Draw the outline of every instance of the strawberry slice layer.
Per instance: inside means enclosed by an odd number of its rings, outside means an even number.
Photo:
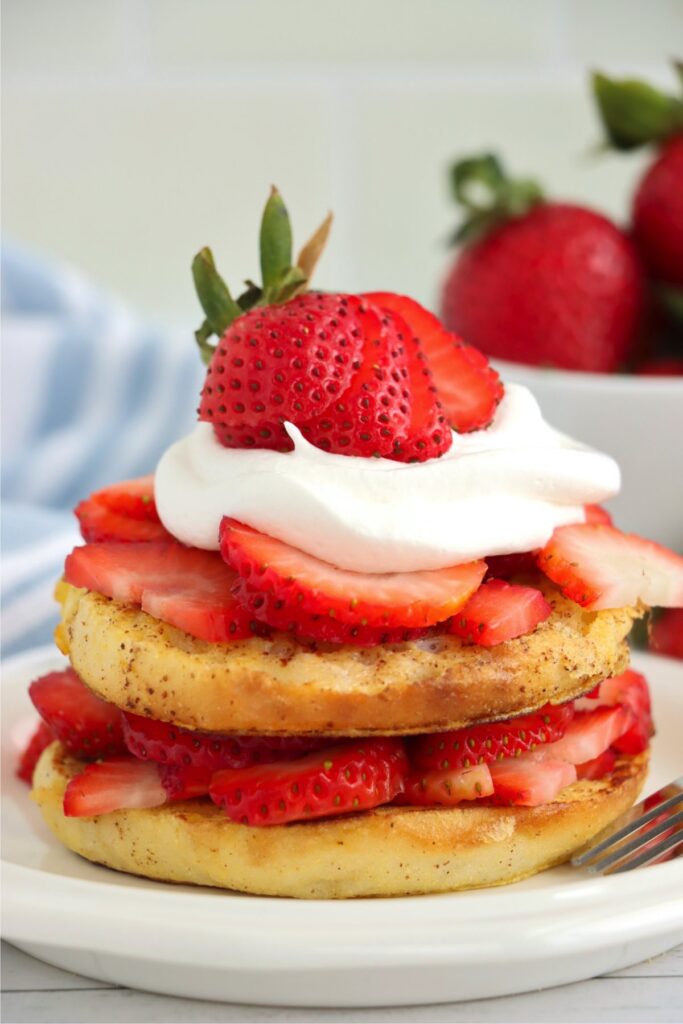
[[[511,584],[499,579],[494,579],[482,584],[460,611],[451,620],[448,631],[468,641],[481,646],[490,647],[531,632],[551,615],[552,608],[541,592],[534,588]]]
[[[396,627],[422,628],[443,621],[460,609],[479,585],[486,570],[486,563],[479,561],[440,570],[384,574],[365,574],[340,569],[227,517],[222,520],[219,533],[222,555],[228,565],[242,577],[247,589],[263,598],[259,608],[253,602],[250,609],[265,621],[278,626],[283,611],[295,622],[301,612],[309,616],[318,615],[356,626],[389,629]]]
[[[296,760],[236,770],[226,769],[215,774],[210,785],[210,797],[234,821],[249,825],[271,825],[358,812],[390,802],[401,792],[408,766],[403,743],[399,738],[383,738],[346,743],[326,748]]]
[[[481,352],[464,342],[456,335],[449,332],[435,316],[411,298],[386,292],[377,292],[366,295],[372,301],[404,319],[426,355],[438,396],[453,429],[459,432],[470,432],[488,426],[503,395],[503,386],[498,375]]]
[[[262,619],[264,628],[270,628],[291,634],[303,643],[343,644],[362,647],[403,643],[423,637],[428,632],[426,628],[387,627],[345,622],[329,615],[313,614],[251,589],[246,579],[239,579],[234,590],[236,598],[251,618],[257,622]]]
[[[409,426],[398,439],[398,450],[402,461],[422,461],[440,456],[452,447],[452,431],[438,394],[428,360],[419,340],[407,322],[396,312],[384,308],[384,322],[393,329],[401,352],[405,353],[408,377],[409,392],[411,399]]]
[[[618,751],[628,754],[638,754],[646,749],[654,732],[649,689],[644,676],[630,669],[620,675],[604,680],[593,694],[576,702],[577,711],[593,711],[599,708],[621,706],[631,711],[632,723],[627,730],[613,741],[613,745]]]
[[[590,780],[599,779],[612,772],[616,762],[616,754],[613,749],[608,749],[593,759],[582,764],[576,765],[577,778]]]
[[[463,729],[417,737],[409,743],[411,762],[423,770],[462,770],[478,764],[490,764],[495,761],[521,755],[543,744],[551,743],[561,738],[574,717],[574,706],[570,703],[556,706],[548,704],[534,713],[501,721],[472,726]]]
[[[551,802],[562,790],[576,781],[577,773],[575,766],[563,760],[545,760],[541,762],[531,760],[525,757],[497,761],[489,766],[494,788],[493,803],[535,807]]]
[[[90,817],[122,809],[151,808],[164,804],[168,798],[166,790],[162,784],[158,766],[132,757],[120,757],[97,762],[89,765],[78,775],[71,779],[65,790],[63,808],[67,817]]]
[[[651,606],[683,607],[683,557],[655,543],[632,534],[625,534],[610,525],[589,523],[556,528],[550,541],[538,556],[538,565],[545,574],[562,589],[563,594],[583,606],[595,610],[636,605],[640,601]]]
[[[399,804],[415,806],[454,806],[464,801],[471,801],[492,795],[494,791],[493,783],[490,771],[486,764],[480,764],[470,768],[412,773],[406,778],[404,791],[394,801]]]
[[[209,792],[210,783],[213,775],[213,770],[202,767],[158,764],[159,778],[169,799],[174,800],[184,800],[207,796]]]
[[[185,547],[179,544],[150,542],[143,544],[100,543],[78,547],[66,558],[65,579],[72,585],[89,589],[119,601],[138,605],[149,614],[198,638],[214,642],[225,642],[253,636],[264,631],[238,603],[231,592],[237,578],[217,553]]]
[[[74,512],[79,521],[82,535],[87,542],[119,541],[124,542],[137,542],[171,540],[171,536],[160,521],[154,499],[154,477],[150,476],[122,482],[94,493],[76,506]]]
[[[138,758],[181,767],[191,767],[202,770],[216,771],[222,768],[245,768],[258,763],[265,763],[300,756],[325,744],[324,740],[307,737],[234,736],[189,730],[170,723],[123,712],[123,734],[128,750]]]
[[[101,699],[87,688],[72,668],[45,674],[30,684],[29,695],[36,709],[49,729],[52,738],[58,738],[70,753],[82,759],[90,759],[125,752],[120,711],[115,706]]]
[[[574,765],[583,764],[598,757],[618,740],[632,725],[634,718],[632,712],[626,707],[622,705],[613,707],[600,707],[593,711],[577,711],[562,737],[555,742],[540,746],[525,756],[536,761],[561,760]]]
[[[410,429],[413,398],[407,381],[408,360],[394,326],[382,320],[381,311],[369,303],[357,311],[365,339],[356,369],[346,390],[339,395],[333,406],[301,424],[301,432],[308,441],[326,452],[348,455],[403,460],[408,457],[401,451],[400,440]],[[451,432],[446,430],[447,439],[451,444]]]
[[[36,765],[42,753],[55,739],[55,734],[49,725],[42,720],[36,727],[27,744],[20,755],[16,771],[17,776],[30,785]]]

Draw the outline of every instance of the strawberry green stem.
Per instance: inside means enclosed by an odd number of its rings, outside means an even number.
[[[505,220],[522,216],[543,199],[543,194],[537,183],[530,179],[516,179],[508,177],[500,160],[494,154],[483,154],[456,162],[451,169],[451,187],[455,199],[465,212],[465,218],[454,237],[456,242],[468,242],[480,237]]]
[[[330,214],[302,249],[296,264],[292,265],[292,235],[290,219],[285,205],[278,191],[273,186],[263,213],[260,231],[260,260],[263,283],[261,287],[250,281],[245,282],[247,287],[235,302],[226,283],[217,271],[211,250],[206,246],[193,258],[192,269],[194,283],[205,317],[195,336],[203,361],[208,364],[216,350],[210,339],[214,334],[219,338],[238,317],[253,307],[284,303],[306,288],[321,254],[329,232],[331,221]]]
[[[597,71],[592,77],[593,92],[607,137],[608,145],[618,150],[630,150],[646,145],[660,142],[683,131],[683,97],[669,95],[645,82],[634,79],[615,79]],[[675,68],[683,87],[683,66],[676,63]]]

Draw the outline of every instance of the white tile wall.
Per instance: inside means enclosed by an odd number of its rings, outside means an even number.
[[[232,282],[256,272],[256,225],[269,183],[278,182],[288,201],[300,240],[331,206],[338,218],[318,282],[325,287],[406,289],[426,301],[433,301],[446,257],[443,241],[455,222],[446,187],[446,167],[453,157],[484,147],[497,147],[519,172],[538,171],[554,194],[585,200],[623,217],[640,158],[592,160],[587,153],[599,134],[585,85],[585,67],[599,65],[669,79],[664,63],[683,34],[682,0],[343,0],[3,0],[3,188],[5,233],[74,263],[157,318],[193,324],[197,313],[187,266],[199,245],[211,243]]]

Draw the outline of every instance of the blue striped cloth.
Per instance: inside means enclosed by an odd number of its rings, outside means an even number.
[[[82,497],[111,482],[150,473],[167,445],[192,427],[204,371],[190,332],[166,332],[141,320],[70,268],[52,265],[16,245],[4,245],[2,253],[2,508],[3,528],[2,625],[3,655],[48,641],[57,617],[50,594],[67,552],[79,539],[71,509]]]

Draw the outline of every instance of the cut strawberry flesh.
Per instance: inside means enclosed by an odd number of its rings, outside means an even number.
[[[66,558],[65,579],[72,585],[89,589],[116,600],[141,606],[147,613],[198,638],[214,642],[225,642],[253,636],[264,631],[248,615],[235,599],[232,590],[237,577],[225,564],[218,553],[185,547],[176,543],[151,543],[131,545],[113,543],[79,546]]]
[[[184,729],[173,724],[124,712],[123,717],[124,738],[129,751],[137,757],[184,768],[188,767],[213,772],[223,768],[242,769],[258,763],[265,763],[300,756],[325,744],[324,740],[308,737],[235,736]]]
[[[157,764],[144,762],[132,757],[120,757],[89,764],[81,773],[70,780],[64,794],[64,814],[69,817],[95,816],[123,809],[150,808],[164,804],[169,799],[161,781]]]
[[[404,791],[397,797],[395,802],[402,805],[423,806],[454,806],[464,801],[471,801],[492,795],[494,791],[490,770],[485,763],[473,767],[457,770],[440,770],[421,773],[412,773],[406,778]]]
[[[499,803],[535,807],[551,802],[562,790],[576,781],[577,775],[575,766],[562,760],[545,760],[541,763],[530,759],[526,756],[499,761],[489,766],[494,786],[494,801]]]
[[[152,475],[119,483],[97,492],[78,504],[74,510],[79,522],[82,535],[87,542],[119,541],[124,542],[137,542],[171,540],[171,536],[160,521],[154,499],[154,479]]]
[[[577,709],[583,711],[593,711],[601,707],[621,706],[631,711],[632,723],[613,743],[615,749],[628,754],[638,754],[646,749],[654,730],[653,726],[649,688],[644,677],[633,670],[628,670],[619,676],[604,680],[593,694],[576,702]]]
[[[437,389],[437,395],[454,430],[464,432],[485,428],[492,420],[495,410],[503,395],[503,386],[497,374],[480,351],[466,344],[457,336],[448,331],[437,318],[413,299],[390,293],[369,293],[367,297],[380,306],[400,316],[405,320],[427,356],[428,365]]]
[[[220,528],[221,553],[227,564],[241,576],[249,590],[264,596],[261,612],[265,621],[269,621],[269,611],[285,609],[295,620],[299,610],[310,615],[323,615],[354,625],[389,628],[395,627],[425,627],[444,620],[461,608],[480,583],[486,570],[486,563],[478,561],[446,569],[417,572],[382,574],[365,574],[340,569],[229,518],[223,518]]]
[[[540,745],[553,742],[561,738],[574,717],[574,709],[571,703],[557,706],[548,705],[531,714],[509,719],[505,721],[472,726],[463,729],[418,737],[409,742],[410,759],[413,764],[424,770],[464,769],[481,763],[488,764],[533,750]]]
[[[339,744],[308,755],[298,760],[258,766],[239,770],[226,769],[214,775],[210,788],[210,797],[234,821],[250,825],[275,825],[363,811],[390,802],[401,792],[408,765],[401,739],[383,738]]]
[[[613,771],[616,761],[616,754],[613,749],[608,749],[592,760],[576,766],[577,778],[593,780],[602,778]]]
[[[451,620],[449,631],[467,641],[482,646],[490,647],[531,632],[551,615],[553,609],[540,591],[530,587],[509,584],[498,578],[481,585],[460,611]]]
[[[585,607],[600,609],[634,606],[641,602],[654,606],[676,607],[683,606],[683,557],[655,543],[632,534],[624,534],[612,526],[601,524],[580,524],[557,528],[550,541],[538,556],[538,565],[547,576],[560,587],[565,595]]]
[[[617,741],[631,726],[634,720],[632,712],[624,706],[602,707],[590,712],[578,711],[566,730],[563,737],[555,742],[541,746],[527,756],[539,761],[552,760],[562,760],[574,765],[583,764],[596,758]]]
[[[208,796],[213,770],[200,767],[158,764],[158,768],[160,780],[169,799],[174,800],[185,800]]]
[[[17,776],[28,784],[32,783],[33,775],[36,765],[42,753],[56,738],[55,734],[50,726],[45,722],[41,720],[34,730],[26,746],[20,756],[16,771]]]
[[[29,695],[35,707],[49,727],[54,737],[58,738],[70,753],[82,759],[88,759],[120,753],[125,750],[121,722],[121,714],[115,706],[104,701],[86,687],[71,667],[61,671],[50,672],[32,682],[29,688]]]

